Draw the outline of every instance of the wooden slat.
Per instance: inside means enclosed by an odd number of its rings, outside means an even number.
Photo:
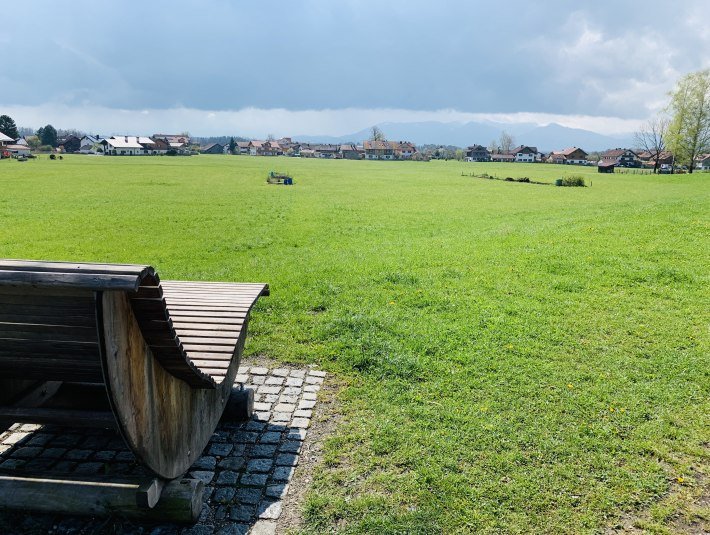
[[[191,351],[200,351],[220,353],[232,353],[234,348],[228,346],[209,344],[203,344],[192,343],[188,344],[183,344],[183,346],[188,353]]]
[[[219,369],[226,370],[230,364],[230,360],[207,360],[201,359],[199,360],[192,360],[192,362],[202,370],[203,370],[204,372],[205,368],[214,369]]]
[[[239,319],[243,319],[249,314],[245,312],[223,312],[217,315],[210,311],[194,310],[178,310],[176,311],[171,311],[170,316],[174,318],[181,317],[209,317],[218,316],[221,320],[222,318]]]
[[[35,408],[0,407],[0,419],[16,422],[43,424],[53,424],[76,427],[92,427],[115,428],[116,424],[113,414],[109,412],[57,409]]]
[[[186,348],[188,345],[197,344],[203,345],[207,344],[218,345],[222,345],[234,347],[237,341],[237,338],[216,337],[198,336],[180,336],[180,340]]]
[[[23,352],[28,354],[49,352],[56,351],[57,353],[83,355],[98,355],[98,344],[95,342],[73,341],[42,341],[27,339],[20,339],[4,338],[0,337],[0,352]]]
[[[67,341],[86,341],[98,343],[96,327],[59,326],[21,323],[16,323],[0,322],[0,338],[14,338],[44,340]]]
[[[140,281],[138,277],[130,275],[121,275],[113,274],[101,275],[97,274],[50,272],[12,270],[0,270],[0,285],[5,285],[19,287],[66,287],[96,290],[114,290],[133,291],[138,288]]]
[[[182,339],[182,337],[205,337],[228,338],[232,338],[236,340],[239,336],[241,330],[232,330],[224,331],[189,329],[176,329],[176,331]]]

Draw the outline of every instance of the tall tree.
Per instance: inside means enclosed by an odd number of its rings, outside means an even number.
[[[503,154],[509,154],[514,145],[515,140],[513,136],[505,131],[503,131],[500,136],[499,144],[500,150]]]
[[[42,127],[36,132],[39,138],[42,145],[48,145],[54,147],[56,147],[58,143],[58,135],[56,130],[50,123],[44,127]]]
[[[654,163],[654,173],[658,173],[660,155],[666,150],[666,137],[668,129],[669,120],[664,117],[657,117],[642,125],[638,132],[635,135],[635,140],[638,147],[649,153]]]
[[[0,115],[0,132],[13,139],[14,140],[18,139],[20,136],[18,132],[17,127],[15,122],[10,116],[6,115]]]
[[[491,141],[488,145],[487,150],[492,154],[497,153],[498,149],[498,144],[497,140],[491,140]]]
[[[710,68],[685,75],[678,83],[674,91],[670,93],[671,101],[668,107],[671,114],[671,119],[666,137],[667,144],[677,160],[687,164],[691,174],[695,165],[695,161],[698,155],[710,151]]]
[[[235,152],[236,147],[236,143],[233,137],[231,137],[229,143],[229,145],[228,150],[230,154],[234,154]]]
[[[384,134],[382,130],[377,126],[373,126],[371,129],[371,133],[370,140],[375,141],[385,141],[386,139]]]

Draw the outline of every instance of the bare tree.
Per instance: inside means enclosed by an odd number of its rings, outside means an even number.
[[[275,138],[274,134],[269,133],[267,136],[267,141],[269,141],[270,142],[275,140]]]
[[[499,147],[498,146],[498,142],[495,140],[491,140],[487,148],[490,153],[492,154],[497,153]]]
[[[371,134],[370,139],[373,141],[385,141],[386,139],[384,134],[381,129],[377,126],[373,126],[371,129]]]
[[[499,144],[501,153],[508,154],[514,146],[515,141],[513,136],[505,131],[503,131],[500,136]]]
[[[646,123],[642,125],[638,132],[635,133],[635,141],[638,147],[649,153],[654,163],[653,173],[658,173],[660,156],[666,150],[666,143],[665,139],[668,131],[669,120],[665,117],[658,117],[650,120]]]

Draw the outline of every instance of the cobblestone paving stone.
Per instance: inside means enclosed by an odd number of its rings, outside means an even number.
[[[171,525],[139,524],[125,520],[76,517],[6,511],[0,513],[0,529],[5,533],[51,533],[55,534],[112,532],[191,535],[196,534],[276,534],[278,520],[282,513],[282,500],[287,494],[303,443],[307,436],[318,391],[327,374],[319,370],[255,367],[243,367],[238,370],[237,381],[255,390],[255,412],[252,419],[245,422],[221,422],[201,456],[188,471],[188,475],[205,482],[204,505],[198,524],[188,527]],[[116,476],[148,476],[149,472],[139,464],[115,432],[91,429],[71,429],[47,425],[16,424],[0,435],[0,472],[42,471],[47,474],[68,474]]]

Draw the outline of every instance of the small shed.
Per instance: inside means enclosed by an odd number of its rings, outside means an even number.
[[[615,163],[606,161],[600,161],[598,164],[598,172],[601,173],[614,173],[615,167]]]
[[[200,149],[200,152],[204,154],[224,154],[224,145],[218,143],[214,143]]]

